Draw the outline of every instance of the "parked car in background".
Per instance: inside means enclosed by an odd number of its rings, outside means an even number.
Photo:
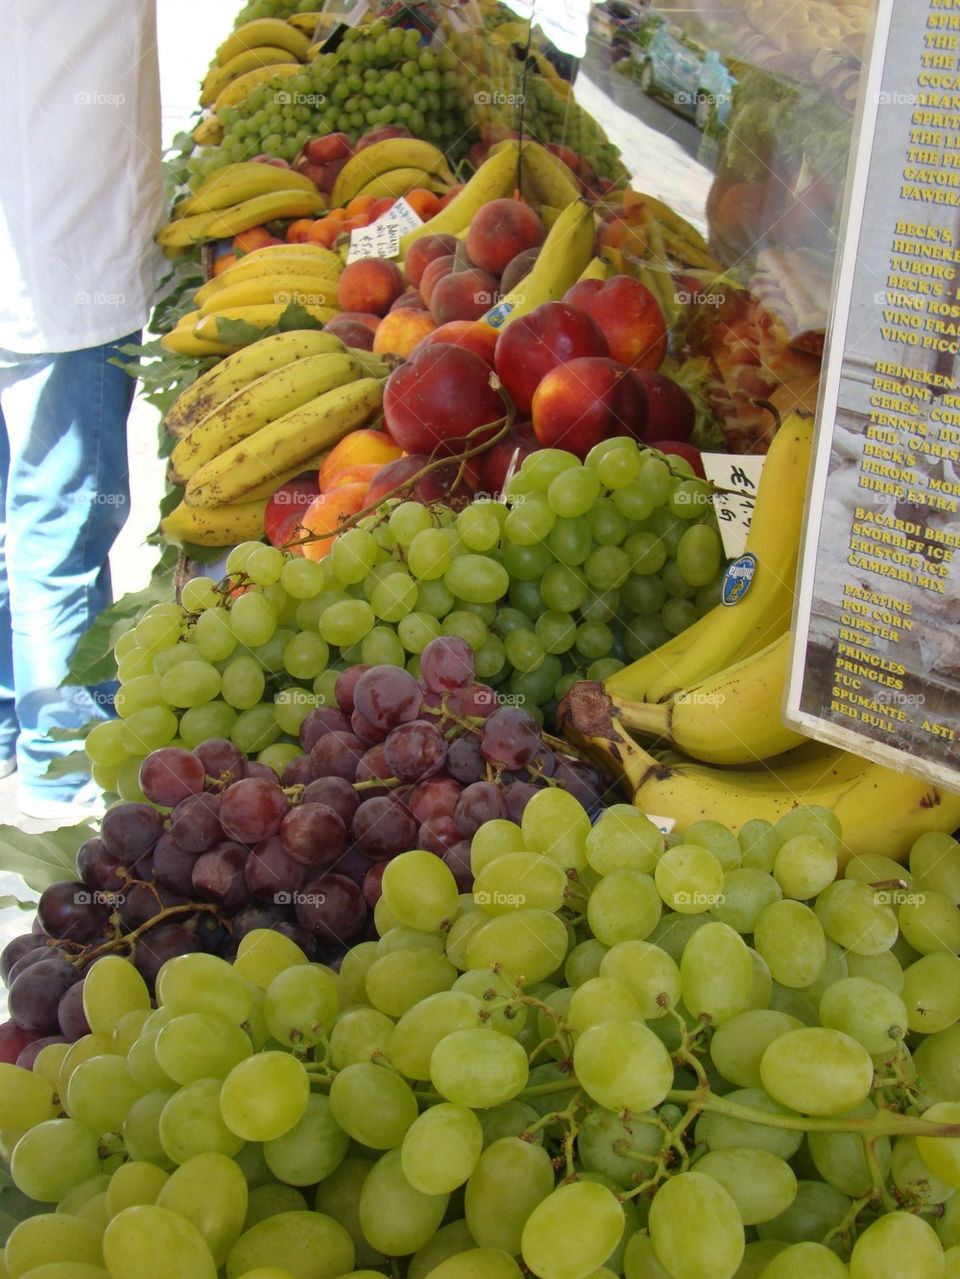
[[[592,6],[589,16],[589,34],[606,52],[608,62],[617,62],[630,55],[636,45],[637,33],[641,23],[642,6],[629,0],[602,0]]]
[[[705,129],[712,119],[722,128],[728,116],[735,79],[719,53],[705,48],[673,23],[663,22],[655,31],[646,48],[638,57],[640,85],[646,93],[664,98],[680,113],[693,118],[699,128]]]

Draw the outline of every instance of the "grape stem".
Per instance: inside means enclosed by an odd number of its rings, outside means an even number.
[[[765,1126],[797,1131],[814,1132],[849,1133],[857,1135],[866,1140],[886,1136],[960,1137],[960,1124],[942,1124],[932,1123],[918,1116],[909,1116],[887,1111],[870,1118],[850,1118],[807,1116],[796,1114],[778,1114],[742,1105],[703,1089],[690,1090],[673,1090],[667,1094],[666,1100],[689,1106],[699,1111],[708,1111],[725,1115],[731,1118]]]
[[[865,1159],[873,1187],[873,1197],[883,1203],[885,1211],[891,1212],[897,1211],[899,1207],[887,1188],[883,1172],[880,1166],[876,1151],[876,1144],[877,1138],[869,1138],[863,1142],[865,1154]]]
[[[166,908],[129,933],[119,935],[111,940],[76,956],[76,962],[87,964],[102,955],[127,946],[132,947],[141,936],[162,921],[176,915],[185,914],[194,914],[202,911],[216,915],[216,905],[191,902]]]

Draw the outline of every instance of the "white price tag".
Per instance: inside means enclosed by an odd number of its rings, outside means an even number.
[[[676,819],[670,817],[666,817],[645,813],[646,818],[655,825],[662,835],[666,836],[670,834],[676,825]]]
[[[736,455],[704,453],[702,457],[706,477],[719,491],[712,497],[717,517],[725,554],[730,558],[737,558],[743,554],[756,500],[757,491],[765,457],[761,455]]]
[[[347,264],[366,258],[396,258],[399,254],[400,237],[422,225],[422,220],[402,196],[375,222],[364,228],[356,228],[351,232],[347,260]]]

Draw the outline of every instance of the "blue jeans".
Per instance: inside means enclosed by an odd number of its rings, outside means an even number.
[[[75,728],[112,714],[111,691],[61,686],[76,642],[112,599],[108,553],[125,520],[129,505],[126,423],[135,388],[134,378],[108,362],[120,344],[140,340],[137,333],[115,343],[61,354],[22,355],[0,350],[0,760],[16,756],[21,796],[68,801],[90,777],[85,771],[50,780],[43,775],[53,759],[78,749],[80,741],[53,741],[50,730]]]

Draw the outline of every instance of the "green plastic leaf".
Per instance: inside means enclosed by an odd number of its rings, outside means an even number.
[[[28,912],[35,910],[37,904],[35,900],[22,900],[12,895],[0,895],[0,910],[4,910],[14,908]]]
[[[80,749],[52,759],[44,771],[45,778],[56,779],[83,774],[88,775],[90,771],[90,761],[84,750]],[[93,724],[86,726],[82,729],[73,730],[72,736],[76,738],[85,737]]]
[[[31,889],[39,893],[52,884],[76,878],[76,853],[81,844],[97,833],[93,822],[85,821],[74,825],[60,827],[50,832],[28,834],[11,825],[0,825],[0,870],[19,875]]]
[[[101,722],[99,719],[91,719],[79,728],[61,728],[57,727],[46,730],[46,734],[51,740],[59,743],[71,741],[85,737],[94,726]]]

